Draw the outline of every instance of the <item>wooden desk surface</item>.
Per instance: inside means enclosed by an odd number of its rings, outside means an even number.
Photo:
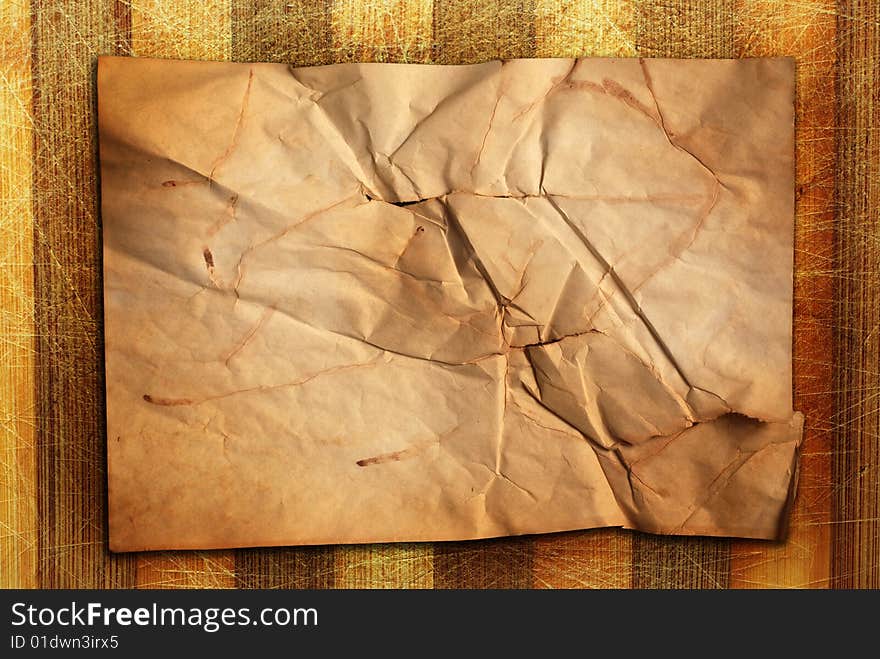
[[[880,131],[880,3],[872,1],[596,0],[408,0],[182,0],[5,0],[0,6],[0,95],[0,587],[766,587],[880,587]],[[664,538],[611,530],[462,543],[109,555],[106,549],[99,218],[95,151],[94,72],[96,55],[104,53],[167,57],[291,62],[301,65],[359,60],[462,63],[494,58],[589,55],[719,57],[793,55],[798,62],[796,297],[795,310],[795,402],[807,421],[800,487],[787,542],[779,544],[729,540]]]

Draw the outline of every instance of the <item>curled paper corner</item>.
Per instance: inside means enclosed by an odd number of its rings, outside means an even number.
[[[791,345],[793,186],[793,72],[790,60],[514,60],[465,66],[353,64],[298,69],[282,65],[186,62],[112,57],[99,60],[99,112],[105,287],[110,535],[113,550],[463,539],[611,526],[671,534],[780,538],[794,489],[803,419],[791,406]]]

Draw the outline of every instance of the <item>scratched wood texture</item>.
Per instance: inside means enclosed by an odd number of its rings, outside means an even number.
[[[608,0],[327,0],[318,3],[293,0],[1,0],[0,17],[0,459],[0,587],[434,587],[668,587],[673,588],[880,587],[880,145],[880,4],[872,0],[650,0],[643,2]],[[222,60],[291,62],[302,65],[358,60],[463,63],[493,58],[591,55],[713,57],[792,55],[798,61],[795,370],[796,408],[805,411],[807,424],[799,492],[786,543],[661,538],[611,529],[466,543],[297,548],[114,555],[106,550],[100,235],[95,148],[95,57],[103,53]]]

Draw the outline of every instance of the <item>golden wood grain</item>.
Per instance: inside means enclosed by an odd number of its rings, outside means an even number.
[[[434,61],[445,64],[478,62],[499,58],[531,57],[535,55],[535,0],[439,0],[434,3],[433,12]]]
[[[533,564],[533,536],[474,541],[434,543],[434,568],[433,587],[439,589],[480,588],[502,589],[525,588],[532,586]]]
[[[134,584],[134,558],[111,555],[106,548],[105,512],[106,496],[101,327],[100,236],[98,229],[96,142],[93,80],[96,54],[116,52],[119,42],[115,13],[106,11],[105,3],[31,1],[31,56],[33,80],[32,113],[34,136],[32,175],[36,351],[35,376],[37,449],[36,500],[39,519],[38,550],[38,575],[41,586],[54,588],[125,587]]]
[[[37,523],[35,490],[36,478],[34,383],[33,215],[31,198],[32,162],[30,19],[29,5],[21,0],[11,0],[0,5],[0,23],[4,28],[0,41],[0,187],[0,588],[28,588],[37,586]]]
[[[335,588],[434,588],[434,558],[431,544],[417,543],[415,544],[402,544],[354,545],[337,547],[334,551],[334,561]]]
[[[425,62],[430,60],[433,17],[433,2],[429,0],[418,2],[405,2],[401,0],[344,0],[334,3],[330,16],[333,47],[337,59],[343,61],[364,61]],[[335,586],[341,588],[433,588],[433,547],[427,543],[400,545],[358,545],[340,546],[333,550]]]
[[[227,0],[191,0],[169,3],[158,0],[132,0],[130,7],[130,34],[131,54],[139,56],[197,59],[228,60],[231,54],[231,17]],[[236,586],[234,551],[221,552],[154,552],[137,555],[136,584],[138,588],[231,588]]]
[[[796,193],[794,355],[794,407],[805,414],[805,432],[801,455],[799,491],[791,515],[789,534],[786,543],[734,542],[731,548],[730,586],[741,588],[768,587],[827,587],[830,579],[831,489],[832,414],[834,401],[832,375],[833,277],[835,146],[835,2],[828,0],[805,0],[780,13],[778,3],[771,0],[743,4],[736,36],[737,56],[776,56],[798,53],[796,115]]]
[[[333,3],[331,18],[334,48],[339,59],[346,61],[366,61],[425,62],[430,58],[433,20],[433,2],[429,0],[418,2],[407,2],[403,0],[342,0]]]
[[[632,562],[633,534],[619,529],[595,529],[586,531],[557,534],[548,534],[536,537],[533,551],[532,586],[536,588],[616,588],[631,588],[633,575]]]
[[[620,57],[635,56],[638,51],[635,29],[636,9],[637,2],[628,0],[536,0],[535,13],[535,27],[536,57],[566,57],[589,56]]]
[[[722,58],[734,56],[734,38],[738,17],[730,0],[696,3],[677,0],[651,0],[637,3],[634,20],[637,54],[646,57],[703,57]],[[633,586],[637,588],[724,588],[728,586],[729,568],[729,543],[726,539],[710,538],[664,538],[637,533],[633,538]]]
[[[233,0],[231,7],[232,59],[236,61],[254,61],[277,62],[299,65],[311,65],[329,63],[337,59],[332,42],[332,29],[329,3],[268,0]],[[235,554],[236,586],[247,588],[332,588],[335,584],[334,549],[322,547],[255,549],[238,550]]]
[[[465,0],[438,0],[433,3],[433,36],[432,61],[439,63],[471,63],[496,58],[531,57],[535,51],[535,6],[533,0],[472,2]],[[494,539],[480,543],[466,542],[434,543],[433,584],[435,588],[520,588],[532,586],[533,537]]]
[[[137,562],[136,587],[147,589],[189,589],[204,588],[227,589],[236,587],[235,554],[230,551],[196,551],[191,552],[149,552],[138,555]]]
[[[637,54],[634,3],[603,0],[585,2],[574,0],[536,0],[535,11],[535,57],[630,56]],[[629,588],[632,583],[633,534],[617,529],[596,529],[583,532],[536,537],[533,549],[532,585],[538,588]]]
[[[8,0],[0,6],[3,40],[0,121],[0,240],[0,423],[3,503],[0,507],[0,585],[46,586],[243,587],[647,587],[880,586],[880,220],[880,158],[878,85],[880,5],[870,0],[638,0],[329,0],[316,2],[293,0]],[[799,492],[786,543],[664,538],[607,530],[463,543],[258,549],[229,552],[167,552],[115,557],[106,550],[100,262],[94,115],[94,61],[102,53],[313,64],[357,60],[462,63],[503,57],[594,55],[716,57],[791,55],[798,59],[797,192],[794,353],[796,407],[805,411],[807,424]]]
[[[835,247],[836,283],[835,298],[835,376],[836,408],[832,418],[834,432],[833,499],[835,516],[833,522],[833,582],[836,587],[880,588],[880,131],[880,84],[880,4],[873,0],[846,2],[837,19],[837,127]]]
[[[237,551],[235,560],[236,586],[240,588],[319,589],[335,588],[336,584],[336,565],[334,559],[335,549],[328,547],[298,547],[294,548],[247,549]]]
[[[131,54],[140,56],[191,59],[229,60],[231,52],[231,17],[229,0],[178,0],[171,2],[164,0],[131,0],[129,4],[131,19]]]
[[[232,59],[236,61],[255,61],[287,63],[302,66],[332,63],[338,59],[332,47],[330,12],[333,3],[321,1],[281,0],[231,0],[232,31]]]

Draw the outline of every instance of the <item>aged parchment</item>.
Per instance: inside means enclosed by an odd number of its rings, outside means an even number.
[[[614,525],[662,533],[779,537],[794,484],[802,420],[790,405],[793,181],[793,65],[791,60],[515,60],[470,66],[340,65],[314,68],[102,58],[98,70],[104,252],[111,546],[117,550],[471,538]]]

